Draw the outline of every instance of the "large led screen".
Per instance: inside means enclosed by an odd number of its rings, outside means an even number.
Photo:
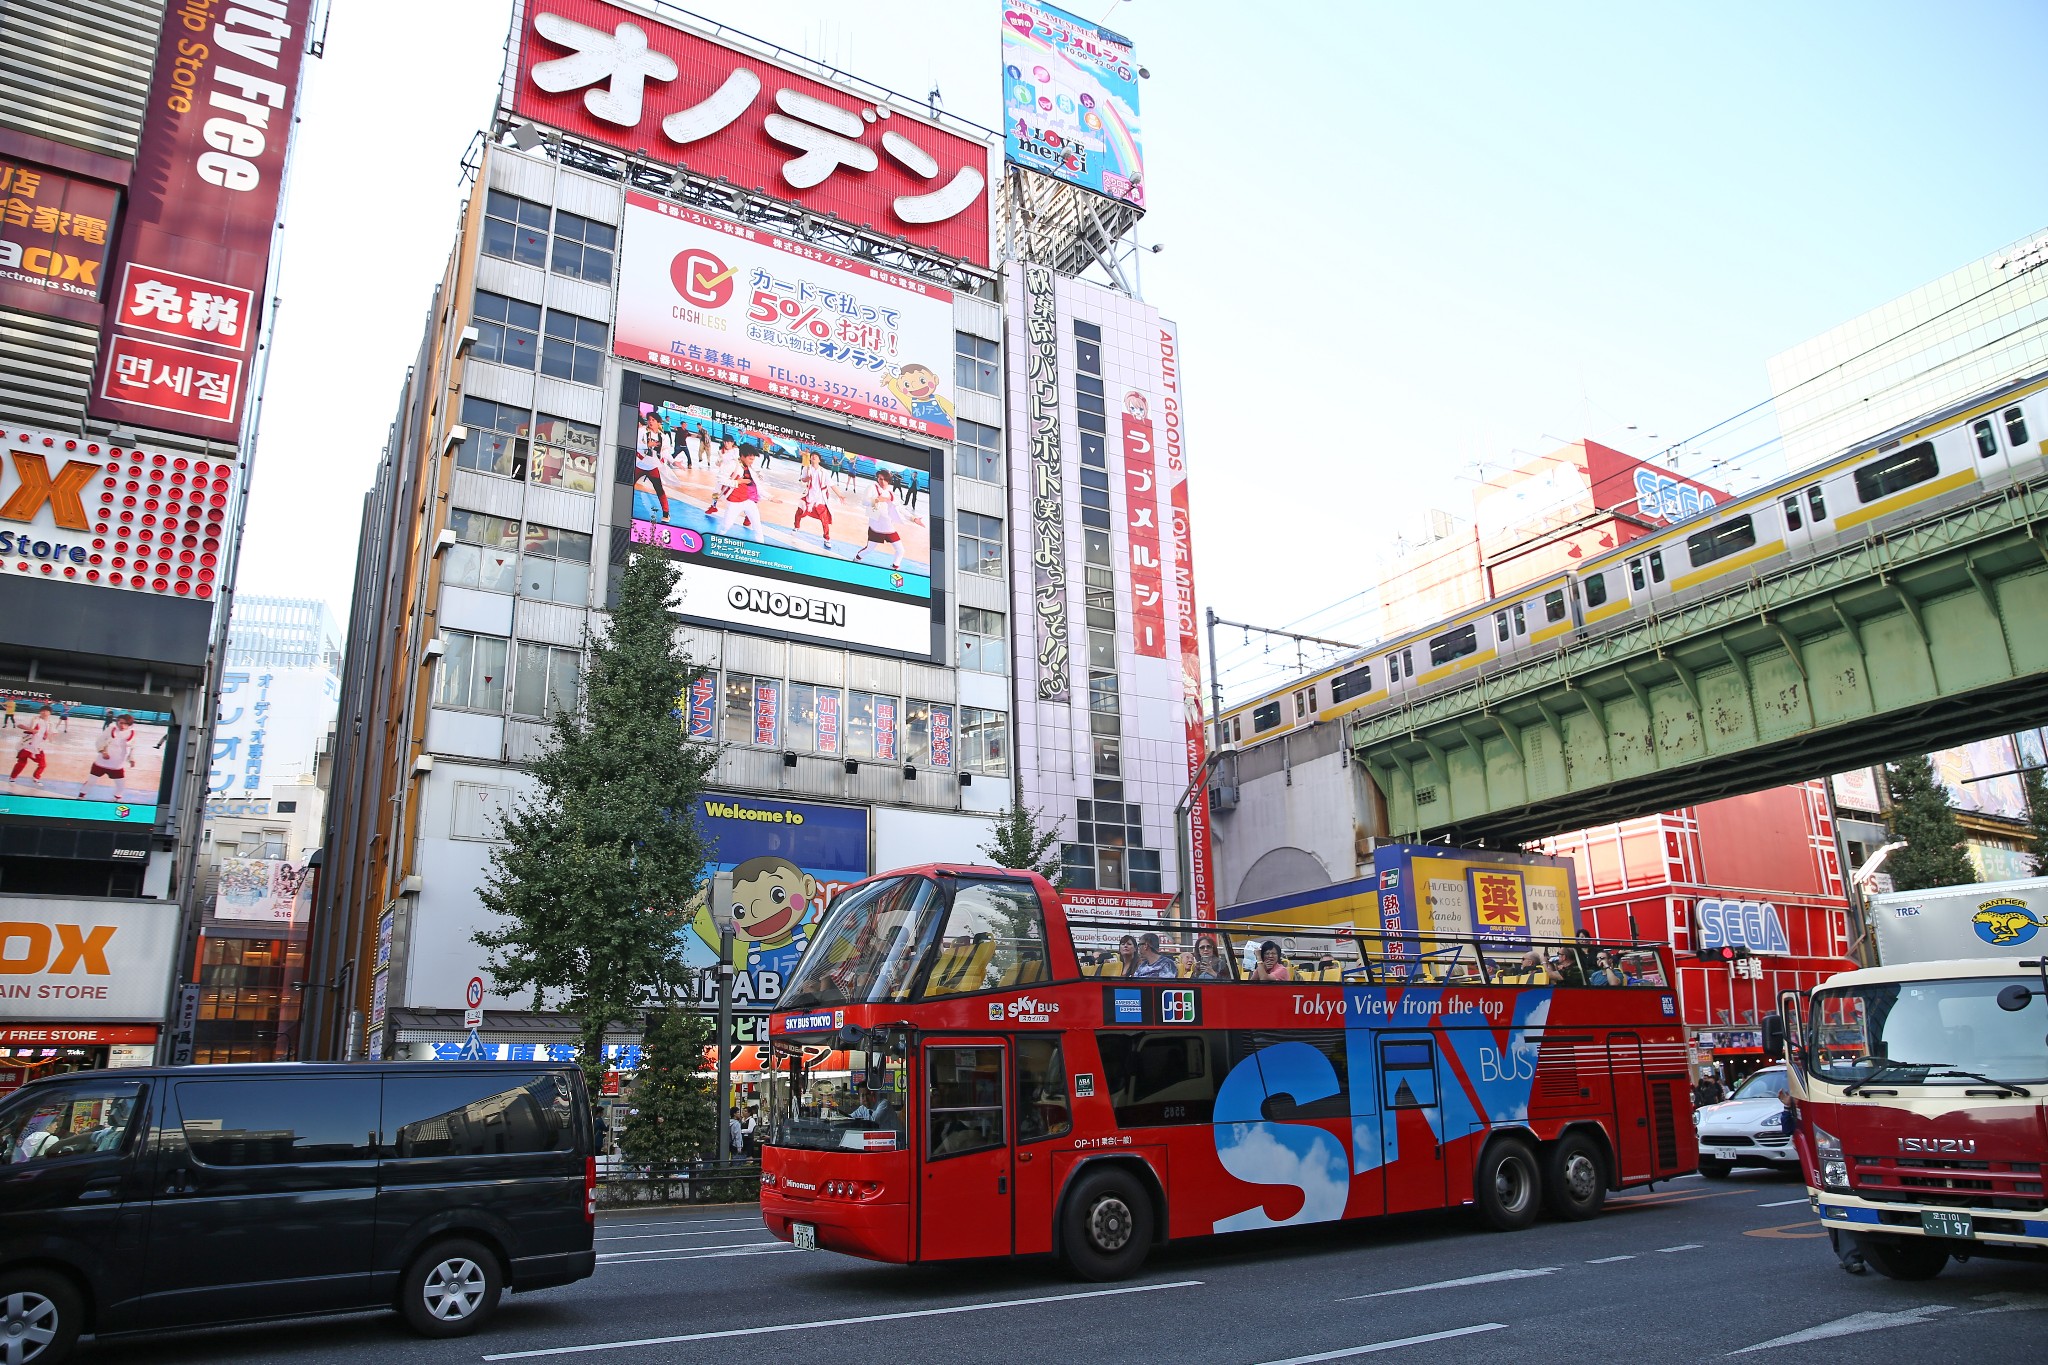
[[[168,712],[81,690],[55,691],[0,684],[0,815],[154,825],[165,793],[167,756],[176,752],[172,742],[173,716]]]

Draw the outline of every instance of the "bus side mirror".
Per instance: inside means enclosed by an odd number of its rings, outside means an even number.
[[[1762,1021],[1763,1049],[1767,1060],[1774,1062],[1784,1059],[1786,1039],[1783,1019],[1778,1013],[1766,1014]]]

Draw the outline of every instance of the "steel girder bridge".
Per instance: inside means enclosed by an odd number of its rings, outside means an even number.
[[[1805,559],[1777,562],[1720,592],[1642,613],[1615,631],[1581,635],[1553,654],[1500,665],[1476,679],[1354,723],[1350,743],[1384,794],[1390,834],[1496,847],[1810,778],[2043,723],[2048,703],[2048,480],[2021,484]]]

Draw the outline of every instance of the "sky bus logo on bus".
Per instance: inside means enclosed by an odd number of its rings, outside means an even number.
[[[786,1016],[781,1023],[781,1032],[788,1033],[824,1031],[843,1028],[845,1023],[844,1009]]]
[[[1026,996],[1007,1002],[990,1002],[989,1007],[989,1017],[992,1022],[1004,1021],[1024,1023],[1047,1023],[1059,1009],[1058,1003]]]

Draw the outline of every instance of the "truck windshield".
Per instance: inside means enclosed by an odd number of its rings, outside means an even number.
[[[2002,977],[1886,983],[1815,993],[1811,1007],[1808,1038],[1814,1074],[1826,1081],[1973,1087],[1983,1083],[1968,1073],[2002,1082],[2038,1082],[2048,1078],[2048,1049],[2042,1042],[2048,1031],[2048,1003],[2035,983],[2021,1009],[2003,1009],[1998,994],[2016,978]]]
[[[925,878],[897,877],[862,885],[833,903],[782,994],[778,1006],[781,1010],[904,1000],[908,995],[924,939],[936,928],[944,907],[934,885]]]
[[[772,1044],[767,1144],[781,1147],[893,1152],[907,1146],[906,1087],[907,1030],[843,1028],[833,1033],[778,1039]]]

